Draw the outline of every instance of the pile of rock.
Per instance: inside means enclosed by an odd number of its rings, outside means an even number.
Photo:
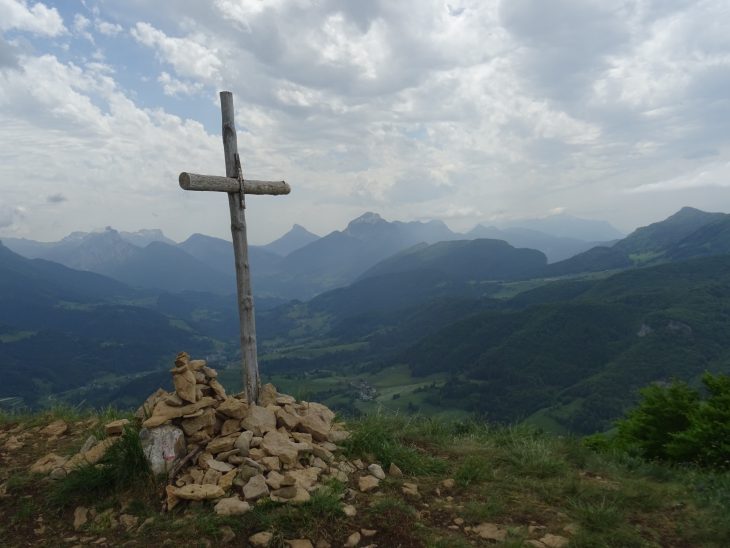
[[[93,436],[89,436],[78,452],[69,458],[58,455],[52,452],[37,460],[30,468],[30,473],[47,474],[53,479],[59,479],[64,477],[73,470],[86,465],[95,465],[104,457],[109,449],[120,437],[129,421],[128,419],[120,419],[109,423],[105,427],[106,438],[100,440]],[[39,432],[49,437],[49,441],[53,441],[67,432],[68,426],[64,420],[55,420]]]
[[[337,443],[344,441],[349,435],[342,424],[334,422],[334,413],[324,405],[296,400],[290,396],[277,393],[275,386],[268,384],[262,387],[258,403],[249,403],[243,395],[229,396],[217,379],[217,372],[208,366],[204,360],[193,360],[184,352],[177,356],[173,373],[174,393],[157,390],[137,412],[143,427],[140,434],[145,452],[155,473],[170,473],[172,482],[167,488],[167,507],[172,508],[182,500],[218,500],[215,509],[220,514],[238,514],[246,512],[254,501],[267,498],[280,502],[299,503],[309,500],[311,492],[330,477],[346,482],[354,467],[337,456]]]

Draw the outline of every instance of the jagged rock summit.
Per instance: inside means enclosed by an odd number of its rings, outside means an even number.
[[[339,443],[349,436],[343,424],[334,422],[334,413],[325,406],[314,402],[296,401],[294,397],[278,393],[272,384],[263,385],[258,403],[248,402],[243,394],[228,395],[217,379],[217,372],[208,366],[204,360],[193,360],[185,353],[180,353],[172,370],[174,393],[159,390],[150,396],[137,412],[137,418],[142,421],[141,438],[146,455],[155,473],[168,473],[170,483],[167,487],[167,509],[172,508],[182,500],[218,500],[215,509],[222,514],[243,513],[257,500],[268,498],[278,502],[302,503],[310,499],[309,493],[330,477],[346,481],[353,469],[349,463],[336,457]]]

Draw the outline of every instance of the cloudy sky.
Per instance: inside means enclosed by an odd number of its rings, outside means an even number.
[[[343,227],[349,219],[372,209],[388,219],[442,219],[454,229],[468,229],[476,223],[545,216],[562,211],[587,218],[606,219],[624,231],[665,217],[684,205],[730,212],[730,3],[725,0],[448,0],[351,1],[315,0],[182,0],[70,1],[0,0],[0,235],[54,240],[73,230],[159,228],[178,241],[197,231],[225,237],[229,234],[227,202],[223,194],[183,192],[176,183],[179,171],[224,174],[218,90],[233,91],[245,176],[262,179],[286,179],[294,189],[289,197],[249,197],[247,213],[251,241],[262,244],[284,232],[295,222],[321,234]]]

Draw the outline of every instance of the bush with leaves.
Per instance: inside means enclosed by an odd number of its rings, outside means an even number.
[[[587,441],[596,448],[608,446],[640,454],[643,458],[680,463],[691,463],[703,466],[719,468],[730,468],[730,375],[705,373],[702,380],[706,390],[706,397],[701,397],[700,393],[681,381],[675,381],[669,386],[652,385],[641,391],[642,399],[638,406],[629,412],[627,418],[617,421],[617,436],[609,441],[593,438]]]

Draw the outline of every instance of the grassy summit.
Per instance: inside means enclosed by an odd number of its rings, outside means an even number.
[[[271,532],[271,546],[286,546],[285,540],[309,539],[313,544],[341,546],[356,532],[362,537],[357,545],[453,547],[478,545],[531,546],[730,546],[730,478],[729,474],[668,467],[624,455],[599,454],[584,447],[579,440],[546,435],[522,428],[493,427],[487,424],[376,414],[348,423],[352,436],[343,449],[353,462],[378,463],[387,471],[393,462],[404,476],[388,474],[374,491],[360,492],[356,472],[347,485],[333,483],[323,487],[307,503],[295,506],[265,502],[242,516],[217,517],[210,503],[196,503],[164,514],[160,512],[163,484],[148,476],[139,460],[134,428],[126,431],[121,450],[114,452],[100,469],[85,469],[56,481],[29,472],[30,465],[50,451],[67,455],[77,450],[92,431],[101,436],[100,427],[113,415],[83,414],[60,410],[39,415],[0,417],[0,535],[4,546],[57,546],[61,545],[134,546],[169,545],[192,546],[244,545],[253,533]],[[61,418],[69,430],[54,437],[45,427]],[[74,529],[74,519],[79,507],[87,508],[87,521]]]

